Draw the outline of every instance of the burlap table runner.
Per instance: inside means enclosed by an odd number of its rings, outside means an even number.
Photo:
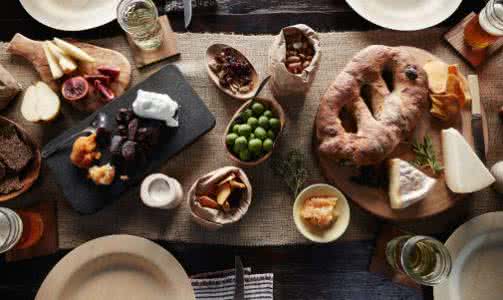
[[[281,245],[305,243],[305,239],[296,231],[291,214],[292,198],[280,179],[271,174],[269,163],[247,170],[254,187],[254,198],[248,213],[239,223],[216,232],[208,232],[190,220],[188,208],[185,203],[173,212],[146,208],[139,199],[138,188],[133,189],[111,205],[94,215],[80,216],[70,209],[50,176],[44,173],[38,185],[25,197],[31,198],[52,197],[58,200],[58,219],[60,248],[74,247],[92,238],[113,233],[128,233],[155,239],[183,242],[236,245]],[[231,164],[224,152],[221,139],[228,121],[240,103],[224,95],[208,79],[205,68],[205,50],[212,43],[224,43],[234,46],[244,53],[264,78],[267,64],[267,49],[273,40],[273,36],[250,36],[219,34],[188,34],[177,35],[181,59],[175,62],[217,119],[217,125],[212,131],[180,154],[167,162],[161,171],[180,180],[186,191],[197,177],[216,168]],[[286,130],[278,149],[283,154],[294,148],[300,149],[306,156],[309,173],[309,183],[324,182],[311,151],[312,124],[321,95],[337,74],[357,51],[370,44],[407,45],[424,48],[451,63],[459,63],[465,72],[469,71],[466,66],[441,39],[444,29],[432,29],[426,31],[405,33],[386,31],[327,33],[320,34],[323,54],[320,69],[305,102],[293,99],[283,104],[288,118]],[[503,148],[500,140],[501,128],[496,112],[502,103],[503,77],[501,70],[503,56],[498,55],[479,72],[481,83],[482,100],[488,113],[490,128],[490,151],[488,159],[490,165],[503,155]],[[433,233],[446,231],[468,217],[502,208],[502,203],[491,189],[476,194],[448,212],[426,220],[404,225],[406,229],[419,233]],[[64,128],[84,117],[65,106],[64,116],[53,125],[40,125],[23,122],[19,114],[19,100],[6,111],[8,116],[21,122],[41,143],[45,143]],[[374,217],[352,205],[350,225],[342,240],[373,239],[379,221]],[[25,86],[39,78],[29,64],[22,59],[5,53],[6,44],[1,44],[0,62]],[[90,41],[96,44],[117,50],[131,58],[124,36],[109,39]],[[160,67],[156,66],[140,71],[134,70],[133,84],[140,81]],[[271,95],[267,89],[262,95]]]

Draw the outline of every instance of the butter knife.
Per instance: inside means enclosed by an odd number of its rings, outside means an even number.
[[[472,129],[472,134],[476,153],[484,164],[486,163],[485,146],[483,126],[481,110],[480,97],[479,83],[477,75],[468,75],[468,81],[470,90],[472,97],[471,111],[472,113],[471,123]]]
[[[186,29],[188,28],[191,22],[192,16],[192,0],[183,0],[184,12],[184,24]]]
[[[242,262],[239,256],[235,256],[235,289],[234,293],[233,300],[243,300],[245,299],[244,286],[245,282],[244,281],[244,270]]]

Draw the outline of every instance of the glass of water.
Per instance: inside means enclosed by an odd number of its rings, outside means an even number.
[[[437,285],[449,276],[452,266],[451,257],[447,248],[439,241],[431,237],[425,236],[420,236],[405,235],[396,238],[388,242],[386,249],[386,259],[393,269],[403,272],[415,281],[420,284],[431,286]]]
[[[151,0],[121,0],[117,7],[117,18],[121,27],[132,39],[138,47],[144,50],[153,50],[158,48],[162,42],[161,27],[158,19],[158,12],[155,3]]]

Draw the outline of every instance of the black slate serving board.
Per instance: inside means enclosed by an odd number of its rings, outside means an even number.
[[[130,187],[138,184],[145,175],[160,167],[163,162],[176,154],[213,128],[216,122],[214,117],[183,76],[178,68],[173,65],[168,65],[147,79],[133,87],[117,99],[100,109],[99,112],[104,112],[114,119],[119,108],[130,107],[135,98],[139,89],[167,94],[181,105],[178,112],[179,122],[179,127],[165,131],[161,136],[161,141],[149,156],[147,164],[139,169],[131,180],[125,182],[116,179],[112,185],[99,187],[86,178],[86,173],[73,165],[69,158],[73,142],[69,143],[67,147],[54,154],[45,161],[63,192],[66,199],[76,211],[82,214],[92,214],[103,208],[106,204],[118,199],[120,195]],[[98,111],[51,141],[46,146],[62,141],[67,137],[87,127],[93,120]],[[100,160],[100,165],[107,162]]]

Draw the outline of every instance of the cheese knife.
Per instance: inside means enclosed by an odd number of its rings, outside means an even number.
[[[186,29],[188,28],[191,22],[192,16],[192,0],[183,0],[184,12],[184,24]]]
[[[235,289],[234,293],[233,300],[243,300],[245,299],[244,286],[245,282],[244,281],[244,270],[242,262],[239,256],[235,256]]]
[[[477,75],[468,75],[468,81],[470,90],[472,97],[471,109],[472,115],[471,119],[472,133],[474,144],[475,150],[478,156],[484,164],[486,163],[485,146],[483,126],[481,110],[480,97],[479,83]]]

